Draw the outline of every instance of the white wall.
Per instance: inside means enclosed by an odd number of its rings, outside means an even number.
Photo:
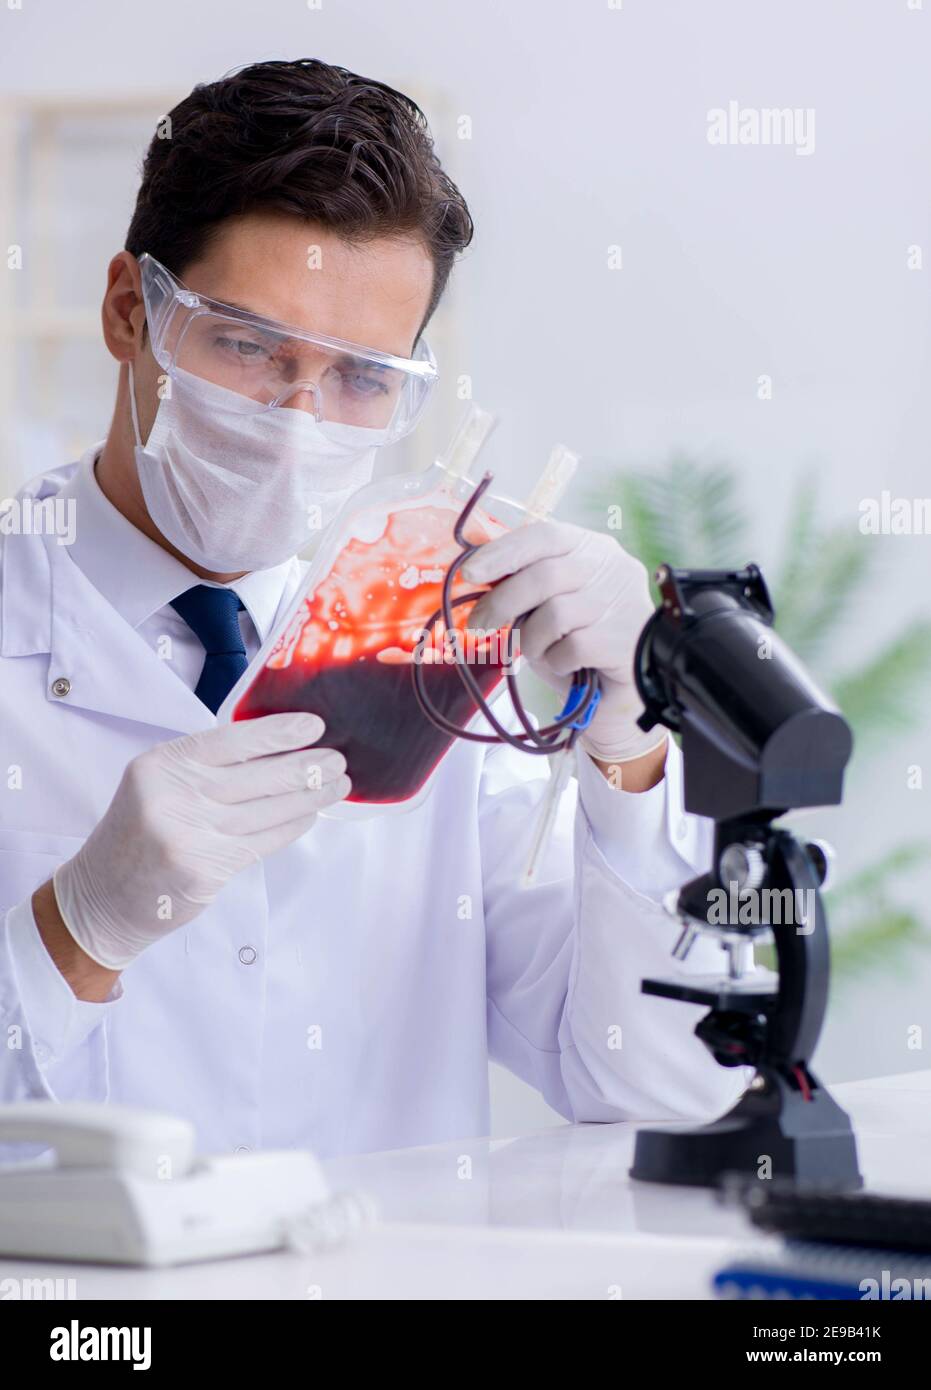
[[[768,561],[793,478],[804,468],[820,474],[828,517],[856,527],[858,501],[886,489],[910,497],[928,495],[930,265],[921,272],[906,269],[907,247],[917,244],[931,257],[928,198],[931,145],[931,13],[900,0],[622,0],[507,0],[323,0],[319,11],[294,0],[265,0],[261,7],[216,0],[161,0],[157,6],[120,0],[23,0],[23,11],[0,12],[0,82],[6,92],[178,91],[257,57],[320,56],[422,94],[438,113],[437,142],[470,201],[479,229],[452,290],[461,346],[443,366],[450,381],[468,372],[478,401],[503,413],[494,459],[517,489],[529,483],[554,439],[570,441],[592,462],[657,463],[674,447],[734,460],[756,519],[757,558]],[[930,1037],[928,952],[894,972],[877,972],[841,998],[821,1056],[828,1075],[843,1076],[920,1067],[922,1056],[905,1048],[905,1024],[921,1023]],[[922,762],[931,781],[931,731],[899,739],[853,781],[849,806],[818,821],[833,832],[848,868],[903,837],[931,830],[928,794],[905,791],[905,766]],[[888,541],[884,579],[865,600],[845,639],[851,664],[866,655],[900,617],[928,611],[929,537]],[[816,150],[806,158],[786,148],[712,147],[706,140],[706,112],[734,98],[744,106],[814,108]],[[515,1128],[544,1111],[509,1083],[500,1092],[498,1128]],[[773,376],[773,400],[757,399],[757,378]],[[928,875],[902,887],[906,899],[931,888]],[[611,244],[622,246],[623,270],[607,268]],[[456,138],[461,114],[472,118],[472,139]]]

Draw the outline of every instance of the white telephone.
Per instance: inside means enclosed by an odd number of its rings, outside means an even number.
[[[37,1143],[55,1150],[55,1165],[45,1160],[0,1167],[0,1255],[146,1265],[165,1265],[276,1249],[290,1242],[296,1224],[322,1210],[330,1194],[319,1162],[309,1152],[291,1151],[195,1158],[193,1126],[177,1117],[109,1105],[34,1101],[0,1107],[0,1143]]]

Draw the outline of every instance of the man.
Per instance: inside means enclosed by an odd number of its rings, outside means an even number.
[[[192,92],[150,148],[125,250],[111,260],[102,310],[103,338],[120,371],[110,432],[79,461],[29,483],[20,497],[75,509],[74,544],[31,533],[5,537],[0,600],[0,766],[10,770],[0,812],[2,1098],[106,1099],[180,1113],[194,1121],[204,1151],[311,1146],[323,1154],[420,1144],[488,1130],[488,1056],[502,1061],[574,1121],[709,1114],[726,1107],[745,1078],[719,1069],[692,1034],[697,1011],[640,996],[642,975],[668,971],[675,930],[658,903],[708,855],[707,830],[680,811],[678,750],[637,729],[631,654],[650,607],[644,571],[612,538],[554,522],[529,526],[487,545],[473,561],[471,579],[493,585],[471,620],[490,629],[523,613],[522,652],[557,690],[582,666],[600,670],[604,690],[538,887],[518,886],[545,783],[539,760],[509,748],[455,743],[429,797],[412,813],[351,823],[316,816],[351,790],[344,761],[315,715],[279,715],[218,728],[214,712],[295,594],[309,518],[324,519],[371,474],[375,445],[416,424],[432,374],[422,334],[472,226],[464,201],[438,165],[419,109],[394,90],[317,61],[261,63]],[[716,969],[718,951],[699,944],[687,969]],[[381,400],[380,430],[361,427]]]

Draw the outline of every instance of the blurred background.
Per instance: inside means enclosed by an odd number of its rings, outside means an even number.
[[[99,338],[99,306],[109,257],[124,244],[143,151],[160,117],[196,83],[259,59],[317,56],[404,89],[425,108],[441,159],[468,199],[478,229],[430,332],[443,378],[429,417],[394,466],[422,467],[442,445],[470,397],[502,417],[488,454],[502,491],[525,493],[558,439],[583,453],[583,469],[561,514],[616,533],[649,563],[763,564],[780,612],[780,626],[855,723],[857,751],[844,808],[806,816],[805,829],[833,840],[839,857],[831,899],[835,962],[832,1009],[816,1064],[826,1081],[927,1068],[931,1036],[931,535],[862,535],[858,524],[865,499],[930,497],[931,159],[931,3],[914,0],[514,0],[265,0],[261,6],[162,0],[156,7],[117,0],[10,0],[0,11],[0,242],[9,272],[0,276],[0,498],[33,474],[72,458],[107,431],[117,373]],[[709,111],[738,107],[806,111],[806,154],[786,145],[708,143]],[[556,1119],[528,1088],[494,1068],[494,1133],[511,1134]]]

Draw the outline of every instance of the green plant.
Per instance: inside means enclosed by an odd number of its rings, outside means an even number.
[[[864,664],[852,667],[843,662],[844,630],[850,621],[856,597],[876,573],[879,547],[866,544],[853,524],[828,526],[820,515],[815,481],[808,475],[797,483],[771,590],[779,632],[832,695],[854,729],[856,769],[890,736],[910,728],[927,706],[918,693],[931,672],[931,620],[912,622],[892,635]],[[584,504],[583,523],[601,528],[620,519],[619,539],[652,573],[663,560],[684,567],[733,568],[749,561],[751,542],[735,469],[723,463],[702,463],[680,453],[656,470],[617,471]],[[926,918],[895,895],[903,876],[931,859],[931,840],[909,841],[869,864],[829,893],[835,968],[840,976],[902,958],[902,948],[929,944]]]

